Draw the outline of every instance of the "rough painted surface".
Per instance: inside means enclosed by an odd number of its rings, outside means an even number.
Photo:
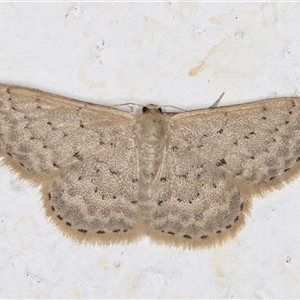
[[[194,3],[180,4],[83,4],[64,3],[20,4],[2,3],[0,23],[2,29],[0,53],[1,61],[0,82],[28,86],[100,104],[111,104],[128,102],[176,105],[185,109],[208,108],[225,91],[221,105],[237,104],[242,100],[248,101],[285,96],[298,96],[299,84],[298,72],[300,47],[297,32],[299,25],[299,8],[297,4],[273,3],[266,4],[236,3],[198,4]],[[1,243],[0,294],[2,298],[76,297],[80,298],[97,297],[179,297],[294,298],[299,295],[299,236],[297,232],[299,217],[298,180],[278,192],[270,194],[263,200],[256,200],[248,224],[235,240],[213,250],[189,251],[157,246],[145,239],[135,245],[106,247],[86,247],[72,243],[56,231],[44,218],[38,191],[15,178],[5,167],[1,167],[1,214],[0,221]]]

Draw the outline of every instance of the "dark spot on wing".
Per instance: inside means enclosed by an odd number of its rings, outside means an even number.
[[[223,158],[216,163],[217,166],[221,166],[227,164],[224,158]]]
[[[189,235],[185,235],[187,234],[183,235],[183,237],[187,239],[191,239],[192,237]]]

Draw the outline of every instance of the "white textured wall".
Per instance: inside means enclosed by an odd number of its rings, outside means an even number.
[[[0,3],[0,82],[23,85],[95,103],[108,104],[131,102],[175,105],[186,109],[210,107],[222,92],[227,92],[220,105],[227,105],[277,96],[300,96],[300,5],[296,3],[107,3],[12,3]],[[251,218],[237,238],[221,247],[208,250],[191,251],[155,245],[146,238],[135,244],[107,247],[77,245],[64,237],[44,217],[38,189],[18,180],[3,165],[0,169],[0,298],[227,298],[300,298],[300,179],[263,199],[255,199]]]

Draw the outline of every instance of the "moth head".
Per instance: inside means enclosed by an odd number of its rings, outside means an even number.
[[[160,107],[156,105],[150,104],[151,105],[144,106],[142,110],[144,114],[145,113],[160,113],[161,115],[162,111],[161,107]]]

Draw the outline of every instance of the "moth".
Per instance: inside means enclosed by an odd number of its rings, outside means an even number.
[[[1,84],[0,89],[0,155],[4,164],[9,166],[12,171],[41,189],[42,201],[46,214],[61,231],[65,235],[79,242],[96,243],[103,245],[121,242],[128,243],[146,236],[159,243],[189,248],[214,246],[234,237],[243,226],[251,208],[251,199],[255,196],[260,196],[294,179],[299,175],[300,153],[300,98],[290,97],[265,100],[246,104],[197,110],[171,114],[163,113],[160,107],[153,105],[145,106],[141,115],[135,115],[110,107],[91,104],[28,88]]]

